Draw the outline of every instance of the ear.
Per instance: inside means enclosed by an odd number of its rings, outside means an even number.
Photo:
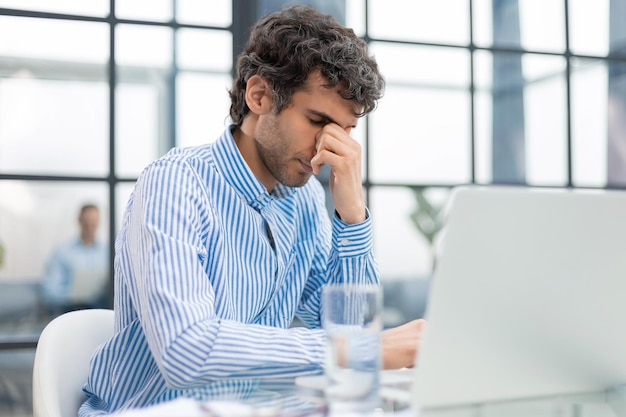
[[[245,100],[251,112],[260,115],[267,114],[272,111],[272,94],[270,86],[263,78],[258,75],[254,75],[249,78],[246,87]]]

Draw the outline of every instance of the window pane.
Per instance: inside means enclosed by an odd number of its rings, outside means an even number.
[[[182,28],[177,33],[177,60],[179,68],[184,69],[190,69],[213,70],[224,72],[230,72],[232,65],[232,37],[231,33],[227,31],[215,30],[189,29]]]
[[[414,85],[441,86],[447,88],[454,87],[469,88],[469,53],[464,49],[392,44],[373,41],[370,45],[370,52],[374,55],[385,78],[388,83],[396,84],[401,83]]]
[[[31,337],[38,334],[43,328],[60,311],[47,305],[42,285],[47,276],[62,275],[60,279],[71,284],[81,279],[90,280],[70,291],[70,299],[85,301],[107,296],[107,290],[110,283],[109,267],[110,263],[108,231],[108,185],[103,182],[50,182],[5,180],[0,182],[0,239],[3,250],[2,262],[0,266],[0,334],[21,335]],[[99,244],[82,256],[76,256],[75,248],[81,232],[78,220],[80,209],[85,204],[95,204],[100,212],[98,218],[90,217],[89,223],[96,219],[95,239]],[[8,398],[21,402],[20,395],[14,391]],[[0,362],[0,374],[5,377],[6,366]],[[33,374],[24,368],[15,370],[26,372],[22,377]],[[22,382],[14,381],[13,389]],[[61,268],[53,268],[55,264]]]
[[[509,177],[502,179],[493,173],[493,167],[517,165],[519,170],[514,179],[530,185],[550,185],[557,186],[567,184],[567,133],[565,67],[565,59],[561,57],[529,54],[496,54],[497,61],[494,65],[494,54],[478,50],[475,56],[475,72],[477,76],[475,109],[476,121],[476,169],[478,182],[496,182],[511,181]],[[494,142],[497,138],[498,152],[494,151]]]
[[[565,59],[561,57],[555,57],[527,54],[522,57],[524,76],[526,81],[524,103],[526,138],[526,158],[527,181],[528,185],[567,185],[567,113],[565,67]]]
[[[171,20],[173,7],[172,6],[172,0],[116,0],[115,9],[116,17],[124,19],[131,19],[153,21],[166,21]]]
[[[370,192],[371,203],[370,207],[374,220],[374,248],[381,272],[381,280],[427,279],[431,276],[433,265],[433,248],[437,234],[441,227],[443,214],[442,209],[447,199],[448,193],[447,189],[439,188],[413,189],[406,187],[371,187]]]
[[[574,185],[581,186],[593,186],[604,187],[607,182],[607,113],[609,100],[607,92],[608,74],[606,63],[602,61],[573,59],[572,64],[571,87],[572,101],[572,172]]]
[[[544,0],[540,2],[532,1],[524,1],[520,2],[521,32],[522,47],[528,50],[565,52],[565,33],[564,4],[564,0]],[[495,45],[499,44],[496,40]]]
[[[473,0],[473,26],[474,30],[473,39],[478,46],[521,47],[527,50],[542,51],[564,52],[565,48],[564,1],[560,0],[528,1],[510,0],[502,0],[495,2],[491,0]],[[497,3],[498,7],[494,10],[492,3]],[[494,18],[496,23],[494,27]]]
[[[570,47],[573,53],[582,54],[606,56],[609,51],[609,32],[608,28],[610,23],[609,12],[609,0],[597,0],[590,2],[587,0],[569,0],[570,42]]]
[[[140,25],[121,24],[116,27],[116,63],[119,65],[128,65],[144,67],[169,67],[172,62],[172,35],[172,29],[165,27],[156,27]]]
[[[108,25],[98,23],[12,17],[0,17],[0,39],[20,39],[20,42],[0,42],[0,91],[0,172],[63,175],[73,174],[88,175],[108,175],[108,96],[106,63],[108,59]]]
[[[69,239],[76,238],[78,233],[77,217],[80,206],[86,203],[95,203],[100,209],[100,222],[97,235],[100,240],[108,242],[108,185],[104,182],[84,182],[76,183],[5,180],[0,182],[0,224],[0,238],[4,247],[4,258],[0,273],[0,281],[39,282],[46,262],[53,248]]]
[[[387,82],[387,88],[377,110],[371,114],[370,143],[370,176],[373,181],[444,183],[466,182],[470,180],[469,59],[468,51],[449,48],[397,45],[374,42],[370,47]]]
[[[135,25],[119,25],[116,30],[118,46],[116,52],[119,82],[116,89],[116,174],[122,177],[135,177],[151,161],[167,151],[172,145],[169,133],[170,111],[170,79],[172,59],[172,28]]]
[[[493,171],[492,160],[493,156],[492,149],[493,127],[492,123],[493,119],[493,97],[490,91],[480,90],[476,90],[474,97],[474,123],[475,137],[474,141],[475,151],[475,182],[485,184],[490,184],[493,180]]]
[[[473,32],[473,40],[475,44],[482,46],[491,46],[493,43],[493,23],[492,0],[472,0]]]
[[[371,122],[370,155],[371,164],[370,171],[372,181],[377,182],[443,184],[465,183],[470,181],[470,145],[469,92],[463,91],[441,90],[388,86],[384,99],[370,118]]]
[[[136,77],[119,77],[126,82],[120,82],[116,88],[116,172],[119,177],[126,178],[132,178],[138,176],[145,166],[160,155],[166,152],[170,145],[167,138],[168,128],[167,108],[166,104],[167,92],[163,73],[158,71],[135,71],[136,75],[143,74],[142,78]]]
[[[572,114],[573,162],[573,180],[576,185],[626,187],[626,110],[626,64],[619,62],[610,62],[580,59],[573,59],[572,64],[572,93],[573,97]]]
[[[46,12],[59,13],[63,13],[79,15],[100,16],[106,16],[109,12],[109,0],[72,1],[62,0],[0,0],[0,8],[19,9]]]
[[[369,0],[369,26],[370,36],[383,39],[397,39],[413,41],[458,44],[469,44],[469,15],[468,8],[469,2],[465,0],[454,0],[418,2],[411,0],[397,0],[391,3],[387,0]]]
[[[0,56],[18,58],[35,58],[56,61],[104,64],[108,61],[109,51],[109,32],[108,25],[100,23],[47,19],[0,16],[0,39],[5,40],[0,43]],[[19,40],[19,42],[6,40]]]
[[[622,62],[609,62],[608,75],[608,88],[609,94],[608,101],[607,118],[608,122],[607,167],[607,181],[609,185],[626,188],[626,63]]]
[[[223,27],[227,27],[231,25],[232,21],[232,5],[230,0],[213,0],[209,1],[203,0],[177,0],[176,5],[177,21],[183,23]]]
[[[419,317],[423,317],[426,307],[434,260],[434,245],[441,227],[443,214],[442,210],[448,197],[448,190],[436,188],[416,189],[393,187],[372,187],[370,191],[371,202],[370,207],[374,220],[374,249],[381,273],[381,280],[384,290],[385,325],[389,327],[398,325]]]
[[[363,37],[365,33],[365,0],[345,0],[346,14],[346,23],[347,27],[352,28],[357,36]]]
[[[232,81],[230,75],[217,75],[180,72],[177,78],[177,98],[176,102],[177,134],[177,145],[186,146],[202,144],[215,141],[230,122],[229,114],[230,102],[227,90],[231,87]]]
[[[31,174],[69,175],[73,174],[103,176],[108,174],[108,88],[105,82],[39,79],[24,71],[11,78],[0,79],[0,162],[0,172]]]

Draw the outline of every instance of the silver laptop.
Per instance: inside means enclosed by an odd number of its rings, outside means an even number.
[[[79,304],[85,303],[87,304],[92,303],[104,295],[106,288],[108,272],[106,269],[102,269],[94,268],[90,269],[82,268],[75,268],[73,272],[72,281],[69,298],[72,303]]]
[[[504,187],[465,187],[454,190],[448,205],[445,224],[437,250],[436,266],[426,312],[428,324],[422,348],[419,354],[412,393],[412,404],[418,408],[463,405],[605,390],[626,383],[626,192]]]

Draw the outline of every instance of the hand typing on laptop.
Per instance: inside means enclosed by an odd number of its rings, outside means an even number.
[[[424,319],[417,319],[397,327],[390,329],[384,331],[382,335],[383,359],[383,369],[397,369],[407,367],[413,367],[415,363],[415,359],[422,339],[423,332],[426,322]]]

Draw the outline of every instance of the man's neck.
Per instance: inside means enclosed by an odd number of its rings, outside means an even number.
[[[256,118],[254,115],[247,115],[241,126],[233,127],[232,134],[236,144],[243,158],[253,173],[257,178],[265,187],[270,194],[277,184],[276,180],[267,169],[262,161],[259,157],[256,146],[254,136],[254,129]]]

